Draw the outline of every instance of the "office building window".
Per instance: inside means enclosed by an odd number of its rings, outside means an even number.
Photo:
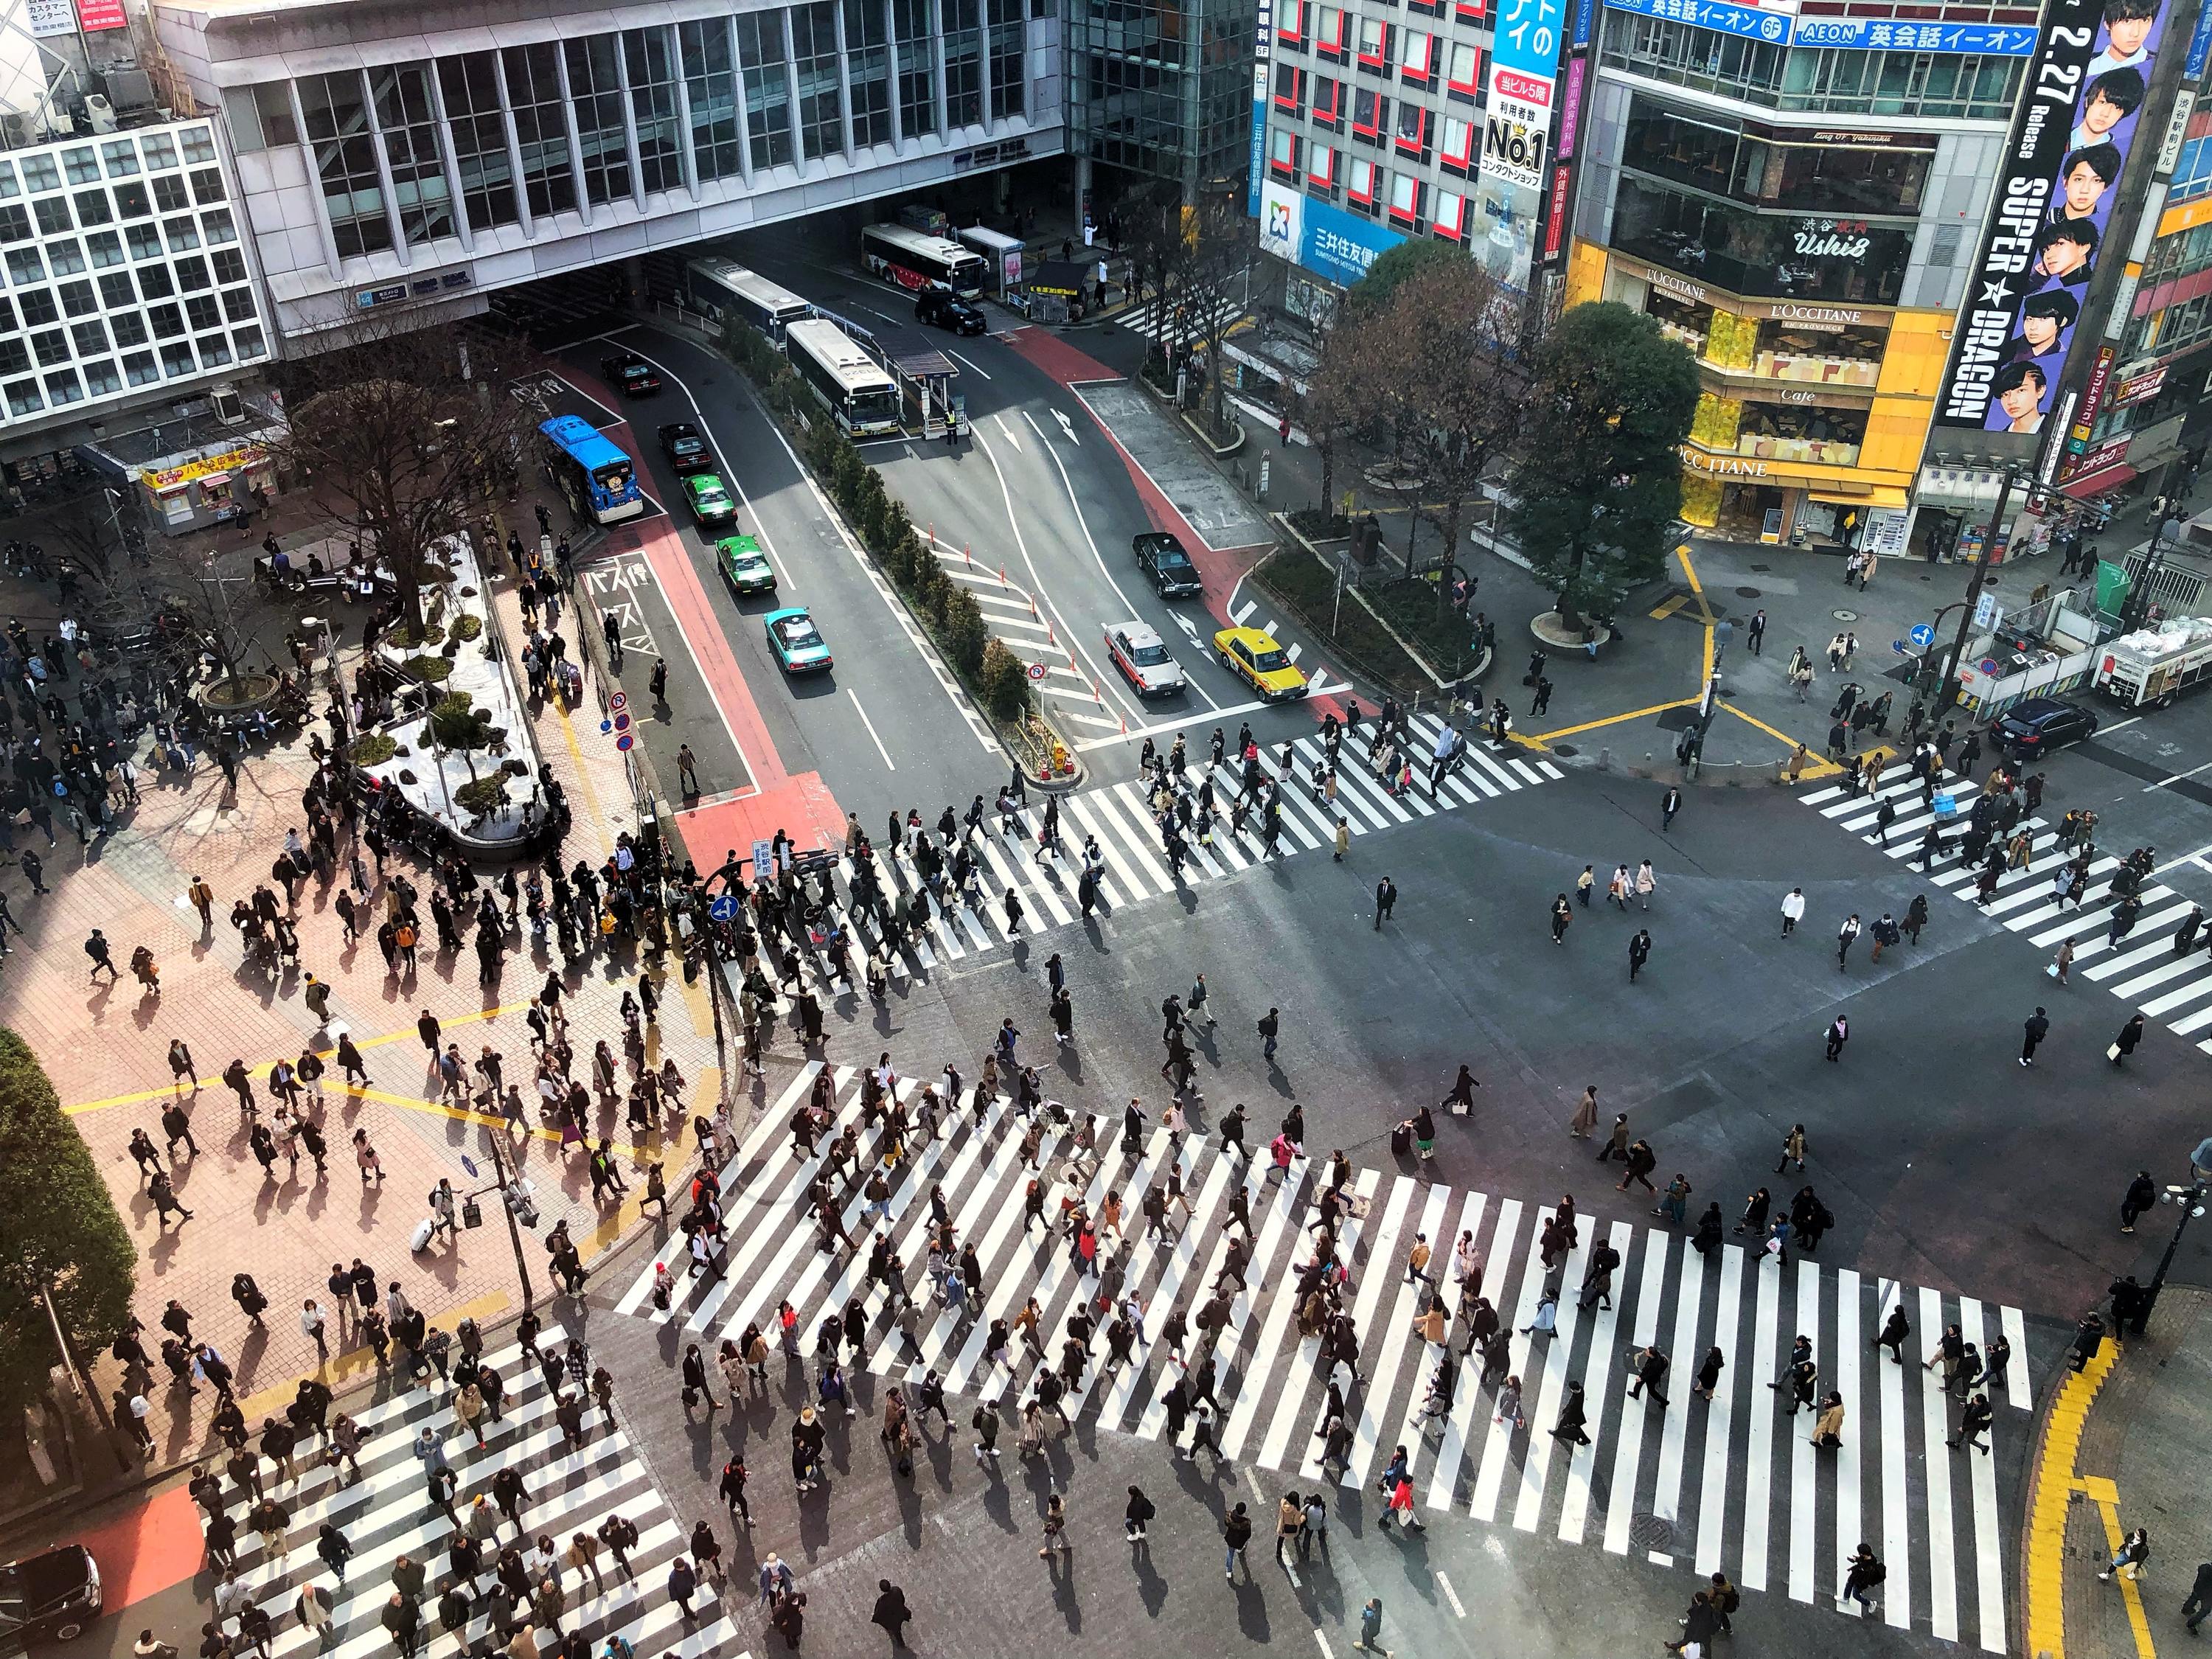
[[[892,0],[893,38],[898,76],[898,97],[902,135],[910,138],[937,131],[935,65],[930,0]]]
[[[160,378],[160,369],[154,354],[150,352],[133,352],[126,355],[124,360],[125,373],[129,384],[134,386],[156,382]]]
[[[100,320],[95,319],[73,325],[70,330],[71,340],[77,356],[81,358],[91,357],[106,352],[110,349],[106,331]]]
[[[313,152],[336,246],[341,257],[360,257],[391,247],[391,236],[359,71],[302,76],[296,85],[307,125],[307,140]]]
[[[101,175],[95,153],[89,146],[64,152],[61,159],[64,172],[71,185],[98,182]],[[120,141],[121,165],[117,170],[118,174],[135,173],[137,170],[135,153],[128,139]]]
[[[13,376],[21,374],[30,368],[31,361],[27,346],[20,337],[0,334],[0,376]]]
[[[586,198],[592,204],[604,204],[632,193],[616,36],[594,35],[564,42],[572,105],[581,154]]]
[[[89,397],[103,397],[119,391],[122,386],[121,377],[113,360],[104,360],[86,364],[82,370]]]
[[[112,314],[106,319],[116,343],[120,347],[139,346],[147,343],[150,335],[142,313],[134,311]]]
[[[455,234],[449,185],[444,172],[427,64],[375,67],[368,71],[377,122],[381,132],[403,237],[410,246]]]
[[[512,166],[500,101],[496,64],[489,51],[466,53],[439,60],[440,84],[453,137],[459,185],[468,223],[478,231],[517,222],[519,214]]]
[[[841,82],[836,43],[836,0],[812,0],[812,3],[796,5],[790,11],[801,153],[808,160],[842,152],[843,147]]]
[[[171,379],[191,375],[198,371],[190,343],[180,342],[159,348],[165,374]]]
[[[987,0],[989,38],[989,76],[994,123],[1025,112],[1025,46],[1021,0]]]
[[[45,386],[50,403],[57,408],[82,400],[84,395],[78,374],[74,368],[65,368],[47,374],[45,378]]]
[[[238,358],[241,361],[251,361],[268,355],[263,331],[258,327],[235,330],[231,337]]]
[[[38,362],[42,365],[64,364],[70,361],[70,355],[65,334],[58,328],[36,333],[32,337],[32,345]]]
[[[982,122],[982,40],[980,0],[940,0],[945,35],[948,128],[954,131]]]
[[[18,416],[36,413],[45,406],[35,380],[26,379],[8,384],[6,393],[10,413]]]
[[[502,59],[521,160],[523,185],[532,214],[543,216],[575,210],[575,183],[570,162],[556,46],[551,42],[502,48]]]
[[[881,0],[843,0],[848,72],[855,149],[890,142],[891,134],[890,107],[890,62],[884,12]],[[1020,0],[1006,0],[1018,8]]]
[[[145,166],[149,172],[175,168],[179,165],[174,145],[171,137],[165,133],[149,133],[140,140]],[[109,175],[113,176],[114,169],[111,164]]]
[[[125,257],[120,238],[114,232],[99,232],[87,236],[86,243],[92,264],[96,267],[107,267],[121,263]]]
[[[734,19],[738,60],[742,69],[752,163],[757,168],[783,165],[792,161],[790,91],[781,11],[744,15]]]
[[[111,223],[114,216],[106,192],[100,190],[80,191],[74,199],[79,224],[88,228]]]
[[[692,124],[691,140],[698,176],[702,182],[738,174],[742,166],[734,69],[728,17],[680,22],[678,35]]]
[[[681,125],[676,86],[676,67],[668,29],[657,27],[626,31],[623,38],[636,139],[640,184],[647,193],[664,192],[683,187]]]
[[[64,234],[75,228],[70,213],[70,199],[67,196],[57,195],[41,199],[33,205],[39,230],[42,235]]]

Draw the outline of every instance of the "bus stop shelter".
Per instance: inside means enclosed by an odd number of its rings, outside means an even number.
[[[915,328],[896,324],[868,327],[823,309],[818,313],[834,319],[896,382],[901,389],[905,418],[918,423],[925,437],[941,434],[945,411],[953,403],[952,382],[959,373],[955,364],[926,336]]]

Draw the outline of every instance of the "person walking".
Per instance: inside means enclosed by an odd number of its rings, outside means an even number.
[[[1378,932],[1383,921],[1390,917],[1397,896],[1397,890],[1392,879],[1387,875],[1378,883],[1376,891],[1376,912],[1374,922],[1374,929]]]
[[[2146,1529],[2139,1528],[2131,1532],[2110,1559],[2107,1568],[2098,1574],[2100,1580],[2110,1582],[2115,1576],[2131,1581],[2140,1579],[2144,1565],[2150,1553]]]
[[[1857,1611],[1862,1617],[1880,1611],[1876,1594],[1887,1572],[1885,1566],[1881,1563],[1869,1544],[1863,1542],[1847,1562],[1845,1579],[1839,1589],[1838,1602],[1838,1611]]]
[[[1628,945],[1629,978],[1631,984],[1635,983],[1650,953],[1651,941],[1648,929],[1640,929],[1631,939]]]
[[[1838,937],[1838,955],[1839,972],[1847,969],[1849,951],[1862,931],[1861,921],[1857,913],[1850,913],[1839,928]]]
[[[1782,923],[1781,938],[1787,939],[1792,936],[1805,911],[1806,902],[1801,887],[1793,887],[1783,901],[1781,906]]]
[[[1392,1659],[1391,1650],[1381,1645],[1380,1638],[1382,1618],[1382,1604],[1379,1597],[1370,1597],[1362,1607],[1360,1613],[1360,1634],[1353,1646],[1356,1650],[1382,1656],[1382,1659]]]
[[[2154,1206],[2157,1201],[2157,1188],[2148,1169],[2138,1171],[2124,1194],[2120,1206],[2121,1232],[2131,1235],[2136,1230],[2136,1221],[2140,1215]]]
[[[1826,1030],[1825,1059],[1831,1062],[1838,1061],[1842,1051],[1849,1038],[1848,1021],[1845,1016],[1838,1014],[1831,1022]]]
[[[1662,818],[1662,833],[1670,830],[1673,819],[1680,810],[1682,797],[1679,787],[1670,785],[1663,794],[1661,805]]]
[[[1222,1522],[1221,1535],[1225,1545],[1224,1563],[1224,1581],[1234,1583],[1236,1567],[1246,1560],[1246,1553],[1253,1529],[1246,1504],[1239,1500]],[[1250,1572],[1247,1563],[1247,1577]]]
[[[2126,1059],[2133,1054],[2142,1040],[2145,1026],[2145,1017],[2137,1012],[2125,1024],[2107,1052],[2107,1057],[2116,1069],[2123,1067]]]
[[[2033,1013],[2024,1024],[2024,1039],[2018,1062],[2023,1068],[2033,1065],[2035,1052],[2048,1034],[2050,1024],[2045,1008],[2038,1005]]]
[[[1594,1084],[1587,1087],[1576,1109],[1568,1131],[1570,1137],[1588,1139],[1593,1134],[1597,1119],[1597,1087]]]
[[[1563,945],[1565,935],[1573,919],[1571,907],[1565,893],[1562,892],[1557,895],[1550,908],[1551,923],[1551,936],[1555,945]]]
[[[886,1578],[878,1580],[878,1594],[870,1620],[884,1630],[889,1637],[892,1651],[896,1653],[907,1648],[902,1632],[913,1616],[902,1590]]]
[[[2193,1635],[2212,1608],[2212,1560],[2199,1565],[2193,1584],[2180,1609],[2186,1629]]]

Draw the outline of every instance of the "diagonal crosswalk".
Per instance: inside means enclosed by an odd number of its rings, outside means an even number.
[[[1747,1589],[1832,1605],[1846,1557],[1869,1540],[1889,1565],[1887,1621],[2004,1650],[2006,1536],[1989,1456],[1946,1446],[1956,1404],[1920,1364],[1949,1322],[1983,1351],[2002,1333],[2019,1357],[1990,1390],[2003,1436],[2022,1433],[2030,1400],[2021,1313],[1801,1259],[1784,1265],[1729,1243],[1701,1257],[1676,1231],[1586,1218],[1561,1270],[1560,1317],[1550,1336],[1528,1332],[1547,1278],[1539,1206],[1370,1168],[1357,1174],[1338,1253],[1351,1270],[1341,1299],[1358,1325],[1360,1380],[1338,1370],[1354,1434],[1341,1484],[1361,1487],[1403,1446],[1425,1506],[1589,1547],[1731,1572]],[[1325,1169],[1297,1158],[1285,1177],[1204,1137],[1102,1137],[1094,1163],[1078,1163],[1048,1102],[1036,1167],[1022,1160],[1023,1123],[1005,1099],[958,1102],[932,1139],[908,1139],[880,1221],[848,1177],[829,1188],[857,1249],[823,1240],[811,1217],[822,1153],[800,1156],[788,1125],[823,1067],[810,1064],[781,1093],[725,1169],[727,1248],[718,1276],[682,1278],[665,1312],[653,1307],[650,1261],[619,1299],[618,1311],[734,1340],[788,1300],[806,1353],[823,1318],[857,1304],[867,1325],[867,1370],[902,1381],[934,1370],[952,1390],[1010,1402],[1062,1353],[1071,1317],[1101,1295],[1055,1224],[1064,1200],[1121,1200],[1126,1236],[1102,1240],[1101,1261],[1146,1310],[1131,1364],[1114,1368],[1103,1328],[1069,1415],[1150,1440],[1167,1434],[1172,1382],[1202,1358],[1202,1336],[1176,1356],[1160,1338],[1171,1309],[1197,1322],[1235,1239],[1249,1238],[1244,1289],[1233,1286],[1218,1343],[1220,1449],[1301,1483],[1321,1478],[1319,1429],[1329,1379],[1297,1322],[1297,1270],[1310,1261]],[[1425,1407],[1443,1350],[1413,1326],[1425,1297],[1404,1267],[1417,1232],[1435,1248],[1431,1272],[1454,1305],[1453,1246],[1462,1231],[1472,1236],[1482,1285],[1512,1331],[1510,1370],[1525,1383],[1527,1427],[1503,1424],[1470,1364],[1439,1416]],[[1823,1391],[1841,1391],[1848,1414],[1840,1449],[1814,1448],[1811,1413],[1787,1415],[1776,1381],[1799,1334],[1812,1339]],[[936,1208],[975,1254],[981,1274],[960,1312],[941,1305],[923,1268]],[[856,1127],[862,1170],[876,1168],[884,1127],[864,1124],[854,1070],[831,1067],[836,1133]],[[899,1254],[921,1316],[907,1340],[890,1286],[870,1282],[865,1262],[877,1232]],[[1667,1397],[1628,1395],[1627,1358],[1655,1341],[1674,1358]],[[1601,1232],[1621,1256],[1609,1304],[1579,1305],[1582,1274]],[[1006,1360],[983,1352],[993,1320],[1009,1319],[1033,1298],[1042,1312],[1035,1346],[1017,1335]],[[1571,1383],[1584,1389],[1590,1445],[1575,1447],[1548,1434]],[[1913,1325],[1902,1366],[1872,1344],[1893,1306]],[[1727,1363],[1710,1405],[1690,1385],[1706,1350],[1718,1346]],[[1140,1205],[1155,1185],[1180,1194],[1163,1231],[1147,1228]],[[1042,1226],[1024,1213],[1030,1179],[1047,1183]],[[1230,1218],[1241,1189],[1250,1229]]]
[[[236,1570],[251,1598],[278,1624],[272,1659],[381,1659],[393,1646],[381,1620],[393,1591],[392,1568],[403,1554],[428,1570],[421,1604],[421,1659],[458,1659],[498,1646],[488,1606],[498,1550],[511,1544],[522,1549],[533,1583],[548,1571],[532,1559],[532,1540],[550,1535],[564,1553],[570,1539],[621,1515],[638,1530],[626,1575],[601,1551],[599,1578],[565,1562],[552,1570],[566,1598],[559,1629],[582,1636],[595,1650],[620,1636],[641,1659],[742,1659],[742,1638],[730,1611],[747,1605],[741,1586],[718,1598],[702,1584],[688,1621],[665,1590],[669,1565],[689,1548],[689,1531],[659,1497],[644,1457],[623,1431],[594,1407],[586,1412],[581,1443],[571,1448],[555,1419],[555,1400],[538,1367],[519,1346],[488,1355],[506,1389],[500,1421],[486,1419],[483,1447],[454,1419],[452,1389],[441,1382],[388,1399],[356,1415],[363,1434],[357,1467],[322,1464],[312,1439],[295,1453],[299,1478],[288,1480],[272,1461],[260,1464],[264,1490],[289,1511],[289,1526],[273,1551],[249,1518],[255,1495],[227,1483],[227,1514],[237,1526]],[[432,1428],[459,1480],[455,1502],[463,1518],[502,1471],[514,1471],[524,1482],[517,1525],[502,1518],[496,1538],[487,1541],[471,1617],[458,1632],[441,1627],[441,1588],[453,1577],[447,1555],[457,1529],[426,1494],[427,1466],[416,1449],[422,1429]],[[311,1581],[330,1597],[333,1621],[327,1641],[289,1616],[301,1589]],[[340,1578],[317,1552],[325,1524],[336,1527],[353,1552]],[[536,1633],[542,1650],[551,1651],[554,1634],[540,1621]],[[516,1621],[532,1622],[526,1604]]]
[[[2113,899],[2106,889],[2121,860],[2106,854],[2092,862],[2083,903],[2062,907],[2053,898],[2052,880],[2068,860],[2052,826],[2039,816],[2021,819],[2033,838],[2027,864],[2002,872],[1985,913],[2049,951],[2070,939],[2075,951],[2071,971],[2212,1054],[2212,934],[2200,933],[2190,950],[2174,950],[2176,929],[2191,911],[2191,902],[2160,883],[2148,881],[2136,892],[2142,908],[2132,931],[2112,939]],[[1870,845],[1883,845],[1877,818],[1885,800],[1896,812],[1886,835],[1888,857],[1918,867],[1923,832],[1938,820],[1916,779],[1884,781],[1875,793],[1850,795],[1841,785],[1807,790],[1798,799]],[[1966,902],[1978,904],[1978,867],[1964,861],[1957,844],[1964,814],[1943,821],[1948,848],[1932,860],[1927,881]],[[1972,783],[1954,775],[1946,786],[1969,795]]]
[[[1106,912],[1231,876],[1269,860],[1255,823],[1232,834],[1227,808],[1237,792],[1237,774],[1226,764],[1212,771],[1219,820],[1209,846],[1187,829],[1188,856],[1180,872],[1171,868],[1144,787],[1135,779],[1102,783],[1060,799],[1059,851],[1038,846],[1045,802],[1034,796],[1008,825],[995,811],[962,840],[976,861],[975,897],[965,900],[945,881],[937,895],[927,893],[920,866],[909,848],[875,846],[875,870],[887,909],[903,896],[915,917],[927,917],[889,957],[894,979],[925,976],[942,966],[1007,947],[1015,937],[1005,897],[1017,894],[1027,933],[1067,926],[1082,919],[1078,892],[1086,839],[1096,838],[1103,865],[1098,889]],[[1416,783],[1407,794],[1395,794],[1372,773],[1364,737],[1341,747],[1335,801],[1316,798],[1307,780],[1323,748],[1317,732],[1289,745],[1294,782],[1283,789],[1279,856],[1331,848],[1340,811],[1355,838],[1559,780],[1565,775],[1553,761],[1516,750],[1502,753],[1473,738],[1458,768],[1430,791],[1426,761],[1443,722],[1425,714],[1409,720]],[[883,936],[879,916],[855,915],[849,902],[854,863],[841,857],[832,917],[855,935],[857,959]],[[1194,787],[1206,770],[1204,730],[1194,726],[1189,777]],[[825,982],[833,970],[820,960],[801,964],[811,981]],[[1262,757],[1267,770],[1279,772],[1285,750],[1277,744]]]

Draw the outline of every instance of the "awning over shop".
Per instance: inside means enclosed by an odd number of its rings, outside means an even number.
[[[2139,476],[2137,470],[2124,462],[2118,462],[2069,481],[2062,488],[2062,493],[2075,500],[2086,500],[2130,483]]]
[[[1851,507],[1880,507],[1902,509],[1907,505],[1908,496],[1904,489],[1889,486],[1869,485],[1849,495],[1836,493],[1828,486],[1823,485],[1810,490],[1811,498],[1815,501]]]

